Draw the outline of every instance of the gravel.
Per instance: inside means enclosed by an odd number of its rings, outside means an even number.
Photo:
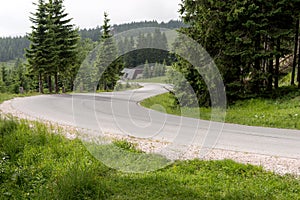
[[[248,164],[264,167],[263,168],[268,171],[274,172],[281,175],[290,174],[296,177],[300,178],[300,160],[296,159],[282,157],[278,157],[267,155],[256,154],[244,152],[239,152],[231,151],[220,149],[208,149],[204,155],[202,151],[204,150],[200,151],[201,148],[194,146],[189,148],[188,150],[184,147],[185,150],[183,152],[173,152],[167,148],[170,144],[164,141],[155,141],[143,139],[136,138],[128,136],[121,135],[113,131],[106,131],[103,135],[111,140],[126,140],[129,142],[137,144],[137,148],[147,153],[158,153],[163,155],[170,159],[172,159],[174,156],[178,158],[178,153],[180,154],[180,160],[188,160],[198,158],[205,160],[219,160],[230,159],[235,161],[239,163]],[[52,132],[56,133],[58,129],[63,129],[64,134],[66,138],[70,139],[74,139],[81,135],[90,131],[88,130],[79,129],[71,125],[67,124],[61,124],[53,122],[47,121],[26,114],[19,111],[12,106],[12,101],[14,100],[10,100],[0,104],[0,111],[6,116],[12,115],[13,116],[20,119],[25,119],[31,121],[41,121],[46,124],[52,127],[58,127]]]

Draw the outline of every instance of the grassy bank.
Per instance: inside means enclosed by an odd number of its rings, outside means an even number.
[[[161,77],[157,77],[146,79],[141,79],[131,80],[130,82],[145,83],[166,83],[168,81],[168,77],[167,76],[163,76]]]
[[[206,162],[198,160],[177,162],[163,169],[153,172],[141,174],[127,173],[122,173],[107,167],[93,157],[79,140],[70,141],[59,135],[50,134],[48,128],[38,123],[17,122],[13,120],[0,120],[0,199],[127,199],[297,199],[300,195],[300,181],[290,176],[283,177],[264,171],[260,167],[238,164],[232,161],[212,161]],[[120,142],[120,146],[131,151],[133,147]]]
[[[300,129],[300,96],[299,92],[294,92],[293,90],[281,95],[279,93],[277,98],[258,98],[245,100],[236,102],[228,107],[226,115],[226,122],[231,123],[247,125],[252,126],[258,126],[280,128],[296,129]],[[199,114],[199,108],[188,108],[184,107],[180,109],[180,108],[172,106],[173,104],[173,99],[171,94],[164,94],[146,100],[141,103],[143,106],[161,111],[164,111],[158,106],[153,105],[159,104],[165,108],[166,113],[178,115],[183,115],[189,117],[199,118],[207,120],[211,120],[210,119],[211,108],[200,108],[200,117]]]
[[[38,95],[38,93],[34,93],[20,94],[3,93],[2,93],[0,93],[0,103],[1,103],[8,100],[18,97],[24,97]]]

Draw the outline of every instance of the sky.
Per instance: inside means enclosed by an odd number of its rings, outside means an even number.
[[[94,28],[102,25],[104,12],[108,13],[111,20],[111,24],[115,24],[128,23],[134,21],[154,20],[167,22],[172,19],[179,19],[178,11],[181,0],[65,0],[64,3],[66,11],[69,15],[69,18],[73,18],[72,23],[76,25],[76,27],[83,28]],[[11,36],[22,36],[30,32],[31,23],[29,20],[30,13],[35,11],[36,7],[31,3],[39,1],[37,0],[3,0],[0,4],[0,37]]]

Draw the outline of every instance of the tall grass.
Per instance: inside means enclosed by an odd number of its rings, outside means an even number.
[[[171,165],[158,171],[140,174],[130,173],[122,173],[105,166],[91,155],[80,140],[69,141],[60,135],[52,134],[48,127],[38,123],[19,122],[12,119],[5,119],[0,118],[0,199],[102,199],[299,199],[300,193],[300,181],[290,176],[281,176],[266,172],[260,167],[238,164],[230,160],[220,161],[202,161],[198,160],[188,161],[178,161]],[[116,141],[116,146],[134,152],[143,153],[135,150],[134,146],[124,141]]]

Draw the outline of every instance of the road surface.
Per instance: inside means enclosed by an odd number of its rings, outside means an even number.
[[[211,148],[242,152],[246,152],[271,156],[296,159],[300,160],[300,131],[268,128],[254,127],[230,124],[214,123],[207,121],[169,115],[144,108],[139,105],[140,100],[166,92],[163,84],[145,84],[143,88],[136,90],[111,93],[94,94],[54,95],[46,95],[15,99],[12,102],[12,106],[16,109],[31,116],[60,123],[74,126],[95,131],[100,135],[105,132],[108,132],[128,135],[139,138],[165,141],[171,143],[170,149],[174,150],[191,145],[200,147],[204,149],[211,149]]]

